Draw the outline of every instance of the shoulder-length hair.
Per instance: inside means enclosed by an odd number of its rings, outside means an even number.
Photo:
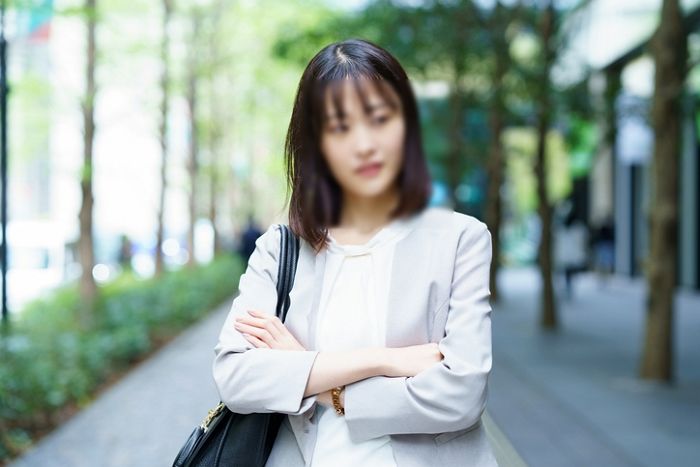
[[[326,46],[311,59],[301,77],[285,142],[285,158],[288,194],[291,188],[291,197],[289,201],[289,224],[294,233],[308,242],[319,253],[328,242],[327,228],[339,222],[342,199],[341,188],[331,173],[320,150],[321,133],[323,126],[326,90],[330,87],[333,104],[342,116],[340,96],[342,83],[347,79],[351,79],[357,91],[366,103],[366,97],[359,82],[365,80],[374,84],[378,92],[392,105],[392,100],[384,86],[391,85],[401,101],[405,126],[404,157],[397,179],[401,200],[391,215],[391,219],[415,213],[427,206],[432,191],[430,175],[423,151],[417,103],[406,73],[397,60],[388,52],[370,41],[358,39],[349,39]]]

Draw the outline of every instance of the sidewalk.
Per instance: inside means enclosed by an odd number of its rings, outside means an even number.
[[[559,333],[546,333],[539,329],[539,275],[534,269],[505,270],[499,278],[503,299],[492,313],[494,366],[490,382],[488,407],[492,418],[524,460],[533,467],[562,466],[696,466],[700,456],[700,295],[687,293],[679,293],[675,320],[676,382],[673,386],[641,381],[637,376],[645,326],[644,281],[614,278],[603,288],[592,275],[578,277],[574,287],[573,300],[561,302],[559,313],[561,327]]]

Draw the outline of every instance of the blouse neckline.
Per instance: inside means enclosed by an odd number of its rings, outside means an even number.
[[[421,212],[411,214],[411,215],[393,219],[379,230],[368,240],[361,244],[342,244],[337,241],[329,231],[328,234],[329,241],[328,246],[328,252],[340,254],[346,256],[355,256],[370,253],[378,248],[403,234],[407,233],[411,229],[418,219]]]

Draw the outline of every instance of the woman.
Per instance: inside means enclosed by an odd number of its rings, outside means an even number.
[[[491,258],[491,238],[485,224],[472,217],[445,208],[427,207],[431,182],[422,149],[417,105],[404,69],[388,52],[365,40],[349,40],[325,46],[309,63],[301,78],[286,142],[288,180],[292,189],[288,222],[302,242],[286,323],[275,318],[279,225],[271,225],[257,241],[215,349],[213,375],[222,401],[235,413],[278,412],[287,414],[268,459],[267,466],[495,466],[496,462],[480,422],[487,396],[487,379],[491,369],[491,332],[488,277]]]

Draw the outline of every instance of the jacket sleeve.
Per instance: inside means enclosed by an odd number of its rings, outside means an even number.
[[[457,247],[444,337],[437,343],[444,357],[442,361],[412,377],[374,376],[346,386],[344,399],[345,415],[351,438],[357,442],[389,434],[422,433],[437,433],[463,430],[478,423],[485,407],[487,395],[487,380],[492,366],[489,273],[492,253],[491,236],[484,223],[474,220],[461,234]]]
[[[247,310],[252,309],[275,315],[277,296],[276,286],[280,235],[280,226],[274,223],[256,240],[256,247],[249,259],[246,270],[240,277],[237,295],[234,299],[214,349],[215,356],[212,367],[213,377],[221,400],[231,411],[243,414],[279,412],[292,415],[311,414],[316,402],[317,395],[303,396],[311,369],[318,352],[310,350],[300,351],[256,348],[234,327],[235,317],[247,315]]]

